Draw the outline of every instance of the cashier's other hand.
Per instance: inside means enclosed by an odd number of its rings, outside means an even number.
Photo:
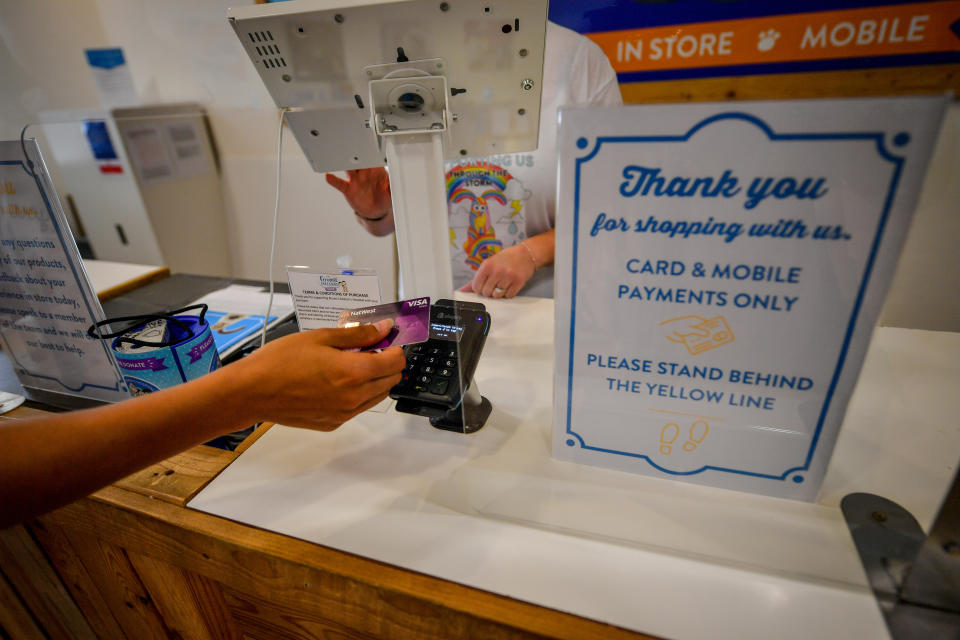
[[[342,193],[350,206],[356,214],[365,218],[376,218],[392,211],[392,206],[389,176],[383,167],[346,171],[347,180],[342,179],[335,175],[330,173],[325,174],[327,183]]]
[[[378,323],[343,329],[316,329],[288,336],[269,343],[250,356],[231,366],[245,368],[238,372],[251,396],[237,401],[253,401],[257,420],[331,432],[348,419],[380,402],[392,387],[400,381],[405,359],[401,347],[393,347],[377,352],[353,352],[345,350],[370,345],[383,339],[394,325],[389,319]]]
[[[512,298],[519,292],[536,271],[528,251],[519,245],[514,245],[491,256],[482,262],[472,281],[459,290],[466,292],[473,292],[485,297],[500,298]]]

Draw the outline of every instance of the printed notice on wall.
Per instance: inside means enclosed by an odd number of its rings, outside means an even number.
[[[103,319],[103,312],[83,270],[76,246],[34,140],[27,140],[22,147],[19,141],[0,141],[0,340],[24,388],[107,401],[117,401],[129,397],[105,343],[86,336],[90,324]]]
[[[914,208],[946,100],[938,97],[627,107],[607,110],[567,109],[561,115],[560,196],[558,200],[554,455],[563,459],[704,484],[808,500],[816,496]]]
[[[103,48],[101,49],[88,49],[84,51],[87,63],[91,70],[103,105],[109,107],[133,106],[139,104],[139,99],[134,84],[132,75],[121,48]]]
[[[319,328],[336,328],[341,311],[379,304],[381,300],[379,275],[373,269],[344,269],[316,270],[306,267],[290,266],[288,270],[289,283],[300,331]]]

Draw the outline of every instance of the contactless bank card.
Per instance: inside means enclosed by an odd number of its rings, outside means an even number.
[[[389,318],[394,319],[394,327],[386,337],[378,343],[361,349],[363,351],[382,349],[392,346],[399,346],[426,341],[429,336],[430,297],[422,297],[402,301],[342,311],[338,319],[338,326],[343,328],[373,323]]]

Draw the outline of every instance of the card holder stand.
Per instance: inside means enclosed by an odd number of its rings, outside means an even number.
[[[439,416],[429,418],[431,425],[437,428],[462,433],[474,433],[484,426],[492,410],[492,403],[486,398],[481,395],[475,381],[470,382],[464,392],[461,406],[454,408]]]
[[[492,403],[478,391],[476,381],[471,381],[464,392],[462,403],[457,407],[449,409],[440,404],[406,398],[397,399],[396,411],[406,413],[428,417],[431,425],[439,429],[468,434],[476,432],[484,426],[492,410]]]

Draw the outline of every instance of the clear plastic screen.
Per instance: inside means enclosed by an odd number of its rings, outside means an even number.
[[[91,285],[35,140],[28,139],[0,142],[0,336],[7,361],[22,385],[39,393],[114,402],[127,397],[126,388],[106,346],[86,336],[87,327],[103,318],[101,306]]]
[[[543,465],[545,477],[527,478],[481,507],[482,512],[623,542],[818,580],[855,584],[863,578],[839,509],[784,500],[816,500],[856,382],[919,190],[945,104],[942,99],[903,99],[743,102],[733,108],[725,104],[633,106],[606,110],[567,108],[561,114],[557,242],[557,277],[553,455],[561,460],[597,468],[566,474],[562,465]],[[590,493],[573,478],[595,481],[604,488]],[[859,459],[840,473],[860,474]],[[647,476],[629,482],[616,471]]]

